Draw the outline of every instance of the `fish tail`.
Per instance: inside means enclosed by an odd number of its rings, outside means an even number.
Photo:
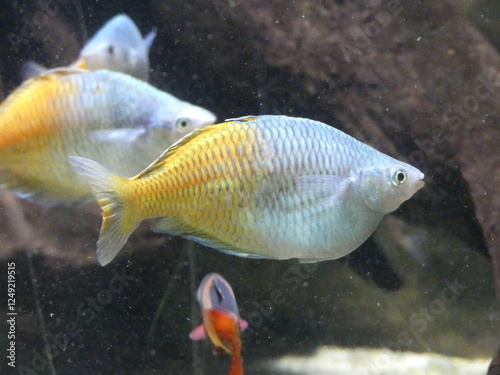
[[[99,263],[103,266],[111,262],[124,245],[131,234],[137,226],[143,220],[137,218],[131,206],[127,201],[126,186],[131,182],[128,178],[120,176],[114,174],[98,163],[92,160],[86,158],[75,156],[69,156],[70,163],[83,180],[91,186],[94,195],[102,210],[102,215],[103,219],[101,227],[99,239],[97,243],[97,256]]]
[[[228,371],[228,375],[243,375],[243,366],[242,362],[241,351],[239,350],[235,350],[232,355],[229,372]]]

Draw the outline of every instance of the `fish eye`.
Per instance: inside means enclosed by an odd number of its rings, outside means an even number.
[[[407,177],[405,171],[401,170],[396,170],[393,175],[392,181],[393,185],[399,185],[403,184],[406,180]]]
[[[184,129],[190,126],[191,125],[191,121],[189,119],[185,118],[179,118],[176,123],[176,127],[179,129]]]

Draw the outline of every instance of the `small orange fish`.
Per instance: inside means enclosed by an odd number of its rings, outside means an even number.
[[[197,297],[203,317],[203,324],[194,329],[189,335],[192,340],[206,339],[207,335],[215,346],[214,353],[224,352],[231,355],[231,363],[228,375],[243,375],[243,368],[241,354],[241,345],[240,330],[245,330],[248,325],[246,321],[240,319],[237,305],[233,291],[229,283],[220,275],[216,273],[209,273],[201,282],[197,293]]]

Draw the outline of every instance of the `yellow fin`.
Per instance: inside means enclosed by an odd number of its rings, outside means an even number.
[[[78,60],[73,63],[70,67],[74,69],[80,69],[84,70],[89,71],[90,69],[87,64],[87,63],[84,58],[80,57]]]
[[[127,178],[119,176],[113,174],[103,166],[96,162],[86,158],[75,156],[70,156],[69,160],[74,169],[81,177],[85,181],[90,185],[95,196],[102,210],[103,221],[101,227],[100,235],[97,245],[97,255],[99,263],[104,266],[112,261],[124,245],[131,234],[142,220],[135,217],[132,210],[123,198],[122,193],[123,188],[129,180]]]
[[[257,254],[250,254],[246,253],[241,249],[227,242],[199,229],[193,227],[174,217],[168,216],[158,218],[153,222],[152,227],[153,231],[160,233],[166,233],[183,237],[196,242],[204,246],[214,248],[222,252],[232,255],[249,258],[260,259],[265,258],[264,256]]]
[[[9,190],[21,198],[36,202],[41,205],[46,207],[50,207],[61,204],[66,205],[72,205],[92,198],[88,193],[80,188],[68,189],[59,185],[48,184],[46,181],[42,182],[32,176],[21,176],[12,171],[10,168],[0,166],[0,188]]]

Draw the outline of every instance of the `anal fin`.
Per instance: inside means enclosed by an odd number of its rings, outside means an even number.
[[[261,258],[266,258],[263,255],[246,253],[244,249],[239,248],[203,231],[193,227],[179,219],[171,216],[167,216],[156,219],[152,226],[153,231],[161,233],[166,233],[183,237],[196,242],[204,246],[214,248],[222,252],[235,256],[260,259]]]

